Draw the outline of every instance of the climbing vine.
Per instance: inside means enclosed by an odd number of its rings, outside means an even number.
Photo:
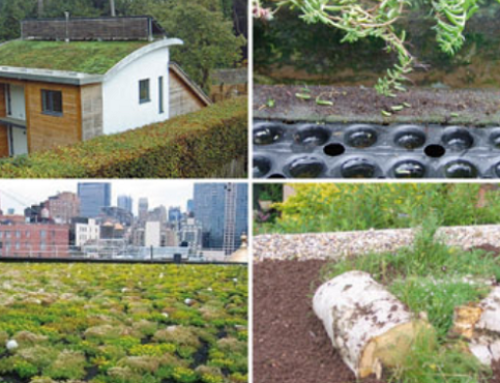
[[[411,54],[405,41],[407,32],[396,27],[397,22],[406,10],[417,4],[421,5],[421,0],[287,0],[275,1],[275,7],[265,7],[262,0],[252,0],[254,17],[266,20],[272,20],[274,14],[284,7],[289,7],[298,11],[301,19],[308,24],[321,23],[344,31],[345,35],[342,41],[352,43],[364,38],[371,37],[379,38],[386,42],[386,52],[393,52],[397,54],[397,61],[392,68],[388,69],[386,75],[379,79],[375,87],[378,93],[390,97],[396,97],[398,92],[403,92],[407,90],[405,85],[408,81],[407,75],[418,65],[423,65]],[[479,0],[423,0],[428,5],[435,20],[436,41],[441,51],[453,56],[462,46],[465,39],[463,33],[467,22],[479,8]]]

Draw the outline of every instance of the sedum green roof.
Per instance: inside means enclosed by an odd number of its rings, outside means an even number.
[[[0,46],[0,66],[5,66],[56,70],[80,72],[90,74],[104,74],[120,61],[127,56],[136,50],[148,44],[148,42],[141,41],[125,42],[74,42],[22,41],[16,40]]]

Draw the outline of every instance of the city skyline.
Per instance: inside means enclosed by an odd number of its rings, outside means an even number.
[[[133,212],[136,216],[138,212],[138,200],[142,197],[148,198],[150,209],[162,205],[168,208],[170,206],[180,206],[185,211],[187,201],[193,197],[194,182],[190,181],[174,182],[168,180],[164,181],[104,180],[93,180],[87,182],[96,182],[111,183],[111,200],[112,206],[117,206],[117,199],[119,195],[128,195],[132,197],[134,201]],[[23,214],[25,208],[33,204],[37,204],[58,193],[67,191],[77,194],[77,185],[87,181],[67,180],[11,180],[0,182],[0,205],[5,214],[8,209],[15,209],[15,214]]]

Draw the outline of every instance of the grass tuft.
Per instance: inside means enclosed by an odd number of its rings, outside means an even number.
[[[412,246],[402,248],[395,254],[383,253],[345,259],[333,264],[328,265],[322,269],[320,277],[325,281],[351,270],[360,270],[370,273],[374,279],[381,283],[413,312],[416,318],[425,314],[433,328],[429,333],[421,334],[408,357],[400,366],[390,372],[390,383],[484,383],[490,373],[489,369],[481,366],[477,359],[466,351],[464,346],[460,346],[460,341],[450,339],[449,333],[453,323],[454,308],[479,301],[489,293],[492,283],[500,279],[500,264],[498,258],[479,250],[468,251],[448,246],[436,234],[440,222],[434,215],[430,215],[423,222],[416,235]]]

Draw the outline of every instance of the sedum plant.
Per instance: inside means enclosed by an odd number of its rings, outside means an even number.
[[[371,37],[382,39],[386,44],[386,51],[397,53],[397,63],[391,68],[387,70],[387,75],[379,79],[375,87],[378,93],[390,97],[396,97],[398,92],[406,91],[405,84],[408,80],[407,75],[418,65],[422,65],[411,53],[406,42],[406,32],[396,27],[398,21],[407,9],[424,4],[428,6],[435,21],[436,40],[440,49],[448,55],[453,55],[462,47],[464,40],[464,30],[467,22],[479,8],[480,0],[330,0],[274,0],[277,6],[273,9],[264,6],[264,0],[252,0],[254,17],[271,20],[275,12],[284,6],[300,11],[300,16],[307,24],[320,23],[345,31],[345,36],[342,41],[352,43],[364,38]]]

